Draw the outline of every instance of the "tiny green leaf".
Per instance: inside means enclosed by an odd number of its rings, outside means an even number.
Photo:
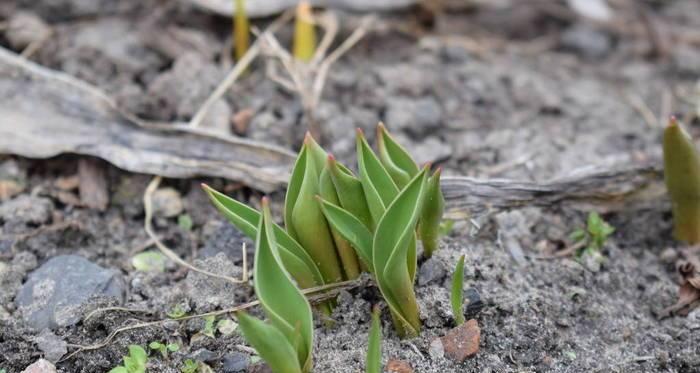
[[[221,320],[217,323],[217,329],[222,335],[226,336],[230,335],[234,333],[238,327],[238,324],[231,320],[226,318]]]
[[[133,256],[131,261],[132,265],[136,270],[146,272],[164,272],[166,265],[168,259],[159,251],[146,251],[141,253],[140,253]]]
[[[381,373],[381,339],[382,337],[381,332],[380,309],[376,306],[372,313],[372,322],[369,334],[368,349],[366,363],[366,373]]]
[[[189,214],[182,214],[178,216],[178,223],[179,227],[185,231],[191,231],[193,226],[193,222],[192,219]]]
[[[454,271],[451,286],[451,302],[452,310],[456,324],[461,326],[465,321],[462,305],[463,305],[463,295],[464,263],[465,257],[463,254],[459,260]]]
[[[694,143],[690,137],[675,118],[671,118],[664,134],[663,144],[664,162],[664,173],[666,185],[671,199],[674,222],[674,234],[676,239],[692,244],[700,242],[700,158]]]
[[[204,317],[205,324],[201,334],[203,334],[211,338],[215,338],[215,328],[216,316],[212,315],[209,315]]]
[[[327,164],[332,180],[337,192],[340,206],[348,211],[358,219],[369,229],[373,229],[374,225],[370,211],[367,202],[361,181],[348,170],[338,163],[332,155],[328,156]]]

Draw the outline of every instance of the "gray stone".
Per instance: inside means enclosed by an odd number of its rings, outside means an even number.
[[[415,144],[405,143],[405,146],[410,146],[410,152],[416,162],[420,165],[427,163],[434,163],[445,160],[451,157],[452,153],[452,147],[448,144],[444,142],[439,138],[431,135],[430,137],[424,138],[422,142]]]
[[[606,33],[594,28],[586,23],[578,23],[564,32],[562,36],[561,43],[562,47],[573,51],[587,58],[599,58],[603,57],[609,53],[612,47],[612,42],[610,36]]]
[[[205,348],[201,348],[189,354],[189,357],[196,361],[209,362],[215,361],[219,358],[218,354],[212,351]]]
[[[67,353],[67,343],[48,329],[45,329],[33,339],[37,346],[44,354],[44,358],[51,362],[55,363]]]
[[[419,270],[418,277],[418,285],[423,286],[430,284],[441,284],[446,275],[446,271],[443,263],[438,259],[434,257],[431,257],[422,264]]]
[[[54,365],[50,362],[44,359],[40,359],[27,367],[22,373],[56,373],[56,369]]]
[[[7,30],[5,35],[11,47],[17,50],[22,50],[32,43],[44,41],[51,33],[50,27],[39,17],[33,13],[24,11],[20,11],[13,14],[8,21]]]
[[[165,187],[166,188],[161,188],[155,191],[152,196],[152,204],[154,216],[164,217],[167,218],[174,217],[182,213],[184,206],[180,193],[173,188]]]
[[[484,304],[479,293],[475,288],[469,288],[464,291],[463,297],[464,301],[464,306],[463,308],[466,318],[473,318],[480,313],[484,306]]]
[[[76,312],[88,302],[91,297],[97,296],[112,297],[117,299],[120,304],[124,301],[125,291],[125,286],[120,276],[116,273],[98,266],[79,256],[71,255],[62,255],[52,258],[30,274],[27,281],[20,289],[15,300],[19,310],[26,323],[31,327],[38,330],[46,328],[52,329],[72,325],[79,321],[82,316]]]
[[[468,50],[461,46],[457,45],[452,45],[448,44],[441,49],[441,53],[444,60],[449,63],[463,63],[469,60],[470,54]]]
[[[443,115],[441,105],[431,96],[418,99],[411,99],[403,97],[396,97],[388,99],[386,118],[386,123],[390,129],[395,129],[408,131],[415,136],[425,135],[429,131],[437,127],[441,124]]]
[[[223,371],[226,373],[230,373],[245,372],[250,364],[250,358],[247,354],[239,352],[233,352],[226,355],[223,360]]]
[[[23,223],[42,224],[48,222],[51,217],[51,213],[54,209],[54,205],[50,199],[42,197],[37,197],[24,194],[5,202],[0,205],[0,219],[7,221],[13,221]]]

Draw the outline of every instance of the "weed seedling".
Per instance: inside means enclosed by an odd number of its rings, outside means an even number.
[[[199,368],[199,364],[193,360],[192,359],[188,359],[184,361],[184,365],[180,368],[180,372],[183,373],[197,373],[197,372]]]
[[[146,365],[148,360],[148,356],[145,350],[141,346],[135,345],[129,345],[128,348],[129,354],[123,357],[123,365],[115,367],[108,372],[111,373],[146,373]]]
[[[170,343],[166,344],[156,341],[154,341],[149,344],[149,348],[154,351],[158,351],[164,359],[167,359],[168,357],[169,352],[175,352],[179,350],[179,345],[174,343]]]
[[[606,222],[595,212],[590,212],[588,216],[586,227],[585,229],[578,229],[571,233],[570,238],[575,242],[580,244],[583,248],[578,254],[579,256],[586,254],[598,255],[603,247],[607,239],[616,229]]]
[[[215,326],[216,320],[216,316],[212,315],[209,315],[204,317],[205,324],[201,332],[202,334],[211,338],[215,338],[216,327]]]

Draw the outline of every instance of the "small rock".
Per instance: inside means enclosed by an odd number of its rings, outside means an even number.
[[[421,287],[432,283],[435,284],[440,284],[446,275],[446,271],[442,262],[435,257],[431,257],[422,264],[419,270],[418,277],[418,283]]]
[[[481,299],[480,295],[476,289],[472,288],[469,288],[464,291],[464,312],[466,317],[471,318],[475,317],[483,309],[484,305]]]
[[[125,286],[119,275],[110,270],[105,269],[79,256],[71,255],[61,255],[50,259],[36,270],[29,274],[28,279],[18,291],[15,301],[21,314],[28,325],[37,330],[74,325],[82,317],[76,311],[94,296],[104,296],[117,298],[120,304],[124,301]]]
[[[587,58],[595,59],[603,57],[609,53],[612,47],[612,42],[609,35],[585,23],[578,23],[564,32],[561,39],[562,47],[573,51]]]
[[[442,359],[444,356],[445,351],[444,350],[444,346],[439,338],[435,338],[430,344],[429,349],[429,354],[432,359],[437,360]]]
[[[250,108],[246,108],[241,110],[240,110],[233,114],[232,119],[233,129],[236,134],[242,136],[246,134],[251,120],[255,112]]]
[[[56,362],[67,353],[67,343],[48,329],[44,329],[41,333],[34,338],[34,341],[37,346],[44,354],[44,358],[54,363]]]
[[[17,50],[21,50],[25,48],[33,42],[39,42],[46,39],[50,35],[51,31],[50,27],[43,20],[33,13],[24,11],[18,11],[8,20],[8,27],[5,35],[12,47]]]
[[[431,137],[424,138],[422,142],[415,144],[406,143],[406,146],[410,146],[411,152],[415,161],[420,165],[427,163],[433,163],[451,158],[452,150],[451,146],[435,136],[429,136]]]
[[[480,329],[476,320],[472,319],[450,331],[445,336],[440,338],[444,348],[446,356],[455,361],[462,362],[468,358],[475,356],[479,350],[480,336]]]
[[[183,202],[179,192],[173,188],[165,187],[166,188],[161,188],[155,191],[152,196],[153,210],[154,215],[167,218],[174,217],[180,214],[184,208]]]
[[[25,194],[5,202],[0,205],[0,219],[7,221],[15,221],[23,223],[40,224],[48,222],[51,216],[54,206],[51,200],[47,198],[27,195]]]
[[[678,257],[678,253],[676,249],[670,247],[665,249],[660,253],[659,257],[661,261],[667,264],[674,264]]]
[[[40,359],[26,368],[22,373],[56,373],[56,369],[54,365],[49,361],[44,359]]]
[[[230,128],[232,112],[230,107],[224,99],[220,99],[215,101],[207,113],[202,122],[201,127],[206,128],[216,133],[224,135],[230,135]]]
[[[195,361],[210,362],[218,360],[219,357],[218,354],[210,350],[203,348],[201,348],[189,354],[189,357]]]
[[[449,44],[444,46],[441,50],[442,57],[446,62],[451,63],[463,63],[469,60],[470,54],[468,50],[461,46],[457,45],[451,45]]]
[[[250,363],[250,359],[249,355],[244,353],[238,352],[232,352],[223,357],[223,371],[226,373],[233,373],[242,372],[246,371]]]
[[[413,373],[413,370],[409,363],[404,361],[395,359],[390,359],[385,367],[385,372],[390,373]]]

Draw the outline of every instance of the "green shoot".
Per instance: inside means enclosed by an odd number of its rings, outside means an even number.
[[[187,315],[186,311],[179,305],[175,305],[171,310],[167,312],[167,316],[172,319],[178,319],[183,317]]]
[[[169,358],[168,357],[168,353],[171,352],[175,352],[179,350],[179,345],[174,343],[170,343],[166,344],[156,341],[154,341],[149,344],[149,348],[152,350],[160,352],[161,356],[165,359]]]
[[[267,323],[243,312],[237,313],[240,328],[245,339],[267,363],[274,373],[306,373],[312,370],[313,326],[311,309],[307,299],[295,285],[283,265],[273,230],[272,220],[268,201],[265,197],[262,202],[263,216],[258,226],[258,236],[256,240],[256,253],[254,265],[254,284],[255,292],[265,313],[270,321]]]
[[[590,212],[587,219],[586,229],[578,229],[571,233],[570,237],[573,241],[581,244],[584,248],[581,252],[597,253],[602,249],[607,239],[616,229],[606,222],[595,212]]]
[[[128,348],[129,354],[123,357],[123,365],[115,367],[108,372],[110,373],[146,373],[146,364],[148,359],[146,351],[140,346],[136,345],[129,345]]]
[[[187,232],[191,231],[193,227],[193,223],[192,219],[190,215],[185,213],[178,216],[178,226],[183,230]]]
[[[234,26],[233,30],[234,54],[235,61],[239,61],[249,48],[250,38],[250,27],[245,5],[245,0],[234,0]]]
[[[674,234],[676,239],[692,244],[700,243],[700,157],[693,141],[677,120],[672,117],[664,133],[663,145],[664,161],[664,173],[667,189],[671,199],[674,224]]]
[[[462,325],[465,321],[463,310],[463,293],[464,263],[465,257],[463,254],[459,260],[454,271],[451,286],[451,298],[450,296],[452,311],[456,325]]]
[[[294,38],[293,53],[294,57],[300,61],[307,62],[311,61],[316,51],[316,33],[312,10],[311,6],[308,1],[301,0],[297,6],[296,15]]]
[[[372,322],[369,334],[368,349],[366,363],[366,373],[381,373],[381,339],[382,337],[381,332],[380,309],[376,306],[372,313]]]

